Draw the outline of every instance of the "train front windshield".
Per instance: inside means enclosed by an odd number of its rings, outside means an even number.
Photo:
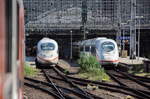
[[[102,45],[102,49],[107,52],[113,51],[115,47],[115,45],[111,42],[104,42]]]
[[[45,43],[41,44],[41,50],[46,51],[51,51],[55,49],[55,45],[52,43]]]

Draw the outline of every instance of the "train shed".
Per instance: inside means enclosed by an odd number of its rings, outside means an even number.
[[[148,42],[150,42],[148,38],[149,38],[150,17],[149,7],[150,9],[150,1],[148,0],[136,0],[136,2],[133,0],[121,1],[123,0],[41,0],[34,0],[30,1],[28,0],[24,0],[25,13],[25,17],[26,39],[26,44],[28,49],[29,47],[29,50],[34,50],[37,43],[42,37],[47,36],[53,39],[57,40],[61,49],[65,44],[68,48],[69,47],[71,46],[70,42],[72,37],[72,42],[90,38],[99,37],[106,37],[114,39],[117,41],[118,45],[122,46],[122,39],[120,39],[123,35],[127,37],[136,38],[137,40],[138,36],[139,35],[135,35],[139,30],[141,34],[140,43],[141,45],[144,45],[144,47],[142,46],[140,52],[141,52],[140,56],[144,56],[149,57],[148,54],[144,54],[143,52],[145,52],[149,53],[148,50],[150,49],[148,45],[147,46]],[[138,45],[134,44],[136,40],[132,40],[133,44],[131,45],[129,38],[127,41],[128,41],[126,45],[126,50],[130,51],[130,45],[134,47]],[[134,12],[136,12],[136,15],[133,15]],[[135,34],[131,35],[131,30],[133,34],[134,33]],[[133,49],[136,50],[137,52],[137,49]],[[147,38],[145,39],[142,38]]]

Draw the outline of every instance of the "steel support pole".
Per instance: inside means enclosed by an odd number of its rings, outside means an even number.
[[[121,36],[121,0],[118,0],[118,8],[117,12],[118,24],[118,31],[116,36],[116,40],[119,47],[120,47],[120,52],[122,48],[121,47],[121,40],[119,39]]]
[[[84,34],[84,38],[83,38],[85,41],[86,37],[86,26],[85,28],[86,24],[84,24],[84,31],[83,29]]]
[[[83,32],[83,36],[84,36],[83,38],[85,41],[86,37],[86,33],[85,35],[86,30],[86,26],[87,18],[87,1],[86,0],[82,0],[82,18]],[[85,45],[83,45],[84,53],[85,51]]]
[[[84,30],[83,29],[84,38],[83,38],[85,41],[86,37],[85,31],[86,33],[85,28],[85,23],[83,28]],[[83,50],[85,53],[85,45],[84,43]]]
[[[71,35],[71,39],[70,37],[71,42],[70,53],[70,60],[72,60],[72,31],[70,31]]]
[[[130,59],[136,59],[136,23],[135,19],[136,13],[136,0],[131,0],[131,17],[130,30]]]
[[[140,25],[141,23],[139,18],[139,25],[138,38],[138,60],[140,56]]]
[[[124,43],[125,36],[125,32],[124,34],[125,30],[125,26],[123,26],[123,50],[125,50],[125,41]]]

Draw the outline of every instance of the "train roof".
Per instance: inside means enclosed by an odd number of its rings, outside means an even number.
[[[100,42],[110,41],[113,42],[117,42],[115,40],[111,39],[104,39]]]
[[[98,37],[96,38],[90,39],[82,41],[76,42],[73,44],[78,45],[95,45],[97,41],[100,41],[108,38],[104,37]]]
[[[50,42],[48,41],[53,42],[53,41],[56,42],[54,39],[51,39],[47,37],[42,38],[40,41],[45,42]]]
[[[100,43],[101,41],[101,43],[106,41],[110,41],[115,43],[116,42],[112,39],[109,39],[105,37],[97,37],[99,38],[95,38],[82,41],[72,43],[74,44],[72,45],[79,45],[83,46],[84,45],[89,46],[90,45],[91,46],[96,45],[97,41],[98,42]]]
[[[58,43],[54,40],[47,37],[45,37],[41,39],[38,43],[39,46],[40,44],[49,42],[57,44]]]

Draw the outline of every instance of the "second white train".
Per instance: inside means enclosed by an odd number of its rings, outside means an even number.
[[[78,55],[84,52],[84,53],[89,54],[91,54],[95,56],[101,65],[105,65],[110,64],[117,65],[119,61],[119,56],[118,47],[115,41],[111,39],[108,39],[104,37],[97,37],[99,38],[90,39],[78,42],[73,43],[73,50],[76,55],[78,54]]]

